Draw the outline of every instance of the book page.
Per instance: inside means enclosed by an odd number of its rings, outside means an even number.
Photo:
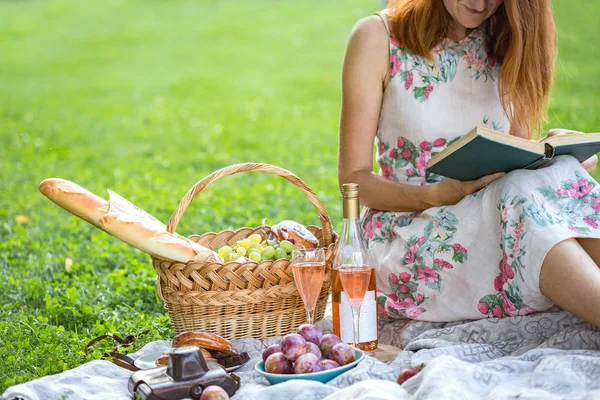
[[[586,134],[580,133],[572,133],[568,134],[563,134],[555,135],[549,138],[544,138],[543,142],[549,143],[553,146],[558,146],[571,144],[582,143],[600,143],[600,133],[590,133]]]
[[[544,146],[537,141],[522,138],[508,134],[502,133],[486,128],[482,127],[478,127],[478,133],[483,136],[488,138],[488,139],[503,143],[530,151],[535,152],[542,154],[544,153]]]

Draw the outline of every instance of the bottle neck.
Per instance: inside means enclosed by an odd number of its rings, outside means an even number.
[[[360,205],[358,197],[352,197],[348,198],[344,197],[343,200],[343,215],[344,221],[347,219],[354,219],[358,220],[360,216]]]
[[[367,254],[368,254],[368,250],[365,239],[362,234],[362,227],[358,218],[344,218],[342,233],[339,239],[339,247],[334,264],[337,266],[342,265],[370,265]]]
[[[353,242],[360,247],[364,247],[364,241],[362,235],[362,228],[360,224],[360,206],[358,197],[352,197],[348,198],[343,198],[343,225],[341,241],[343,243]]]
[[[357,234],[361,234],[362,228],[359,218],[344,218],[343,221],[343,232],[354,232]]]

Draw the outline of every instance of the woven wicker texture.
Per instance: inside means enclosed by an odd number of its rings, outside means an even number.
[[[153,265],[158,275],[156,284],[157,292],[165,304],[176,333],[194,330],[211,332],[230,340],[246,337],[263,338],[291,333],[298,325],[307,322],[303,304],[291,274],[292,268],[290,261],[283,259],[271,261],[236,263],[193,262],[183,263],[153,257]],[[281,176],[299,187],[317,210],[322,227],[310,226],[306,227],[319,239],[320,246],[326,251],[326,272],[316,309],[316,320],[322,319],[330,289],[330,272],[335,252],[336,238],[333,232],[330,219],[323,205],[315,194],[300,178],[288,171],[272,165],[257,163],[246,163],[229,166],[214,172],[200,181],[189,190],[170,219],[166,230],[174,233],[183,214],[196,196],[213,182],[226,176],[242,172],[259,171]],[[270,234],[270,226],[253,228],[243,228],[235,231],[227,230],[217,233],[211,232],[200,236],[194,235],[189,238],[208,248],[213,248],[234,243],[255,233]]]

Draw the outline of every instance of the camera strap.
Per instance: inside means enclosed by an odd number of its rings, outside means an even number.
[[[88,342],[84,348],[84,354],[88,356],[88,349],[95,344],[107,339],[113,339],[116,343],[111,350],[102,355],[102,359],[110,359],[117,365],[131,371],[137,371],[141,369],[134,365],[134,360],[130,357],[120,352],[119,350],[131,346],[135,343],[137,336],[131,334],[121,338],[118,334],[108,333],[92,339]],[[145,330],[139,335],[147,334],[149,330]]]

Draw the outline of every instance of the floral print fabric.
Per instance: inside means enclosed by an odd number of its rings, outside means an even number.
[[[578,236],[597,235],[600,216],[600,191],[596,182],[580,171],[575,170],[571,179],[565,179],[558,185],[537,187],[529,198],[518,196],[510,198],[506,196],[499,200],[498,207],[501,217],[501,236],[499,245],[502,252],[502,258],[498,264],[499,272],[494,281],[494,290],[498,293],[489,294],[481,298],[478,307],[479,311],[486,316],[500,317],[527,314],[536,310],[527,306],[523,301],[519,283],[524,280],[523,271],[526,267],[524,260],[528,252],[528,232],[525,227],[529,224],[533,224],[540,228],[552,226],[561,226],[573,232]]]
[[[366,208],[361,216],[364,232],[377,273],[378,290],[377,304],[380,320],[404,318],[438,321],[502,317],[526,314],[553,306],[539,291],[539,272],[546,253],[558,242],[573,237],[600,237],[600,191],[596,183],[572,157],[558,157],[550,166],[533,171],[515,171],[453,206],[431,208],[422,212],[388,212]],[[376,140],[376,159],[381,177],[400,183],[420,186],[439,183],[445,178],[426,172],[429,159],[479,124],[503,132],[508,132],[509,124],[502,110],[497,90],[499,65],[485,52],[485,33],[478,28],[459,42],[445,41],[432,50],[433,63],[402,48],[394,38],[390,38],[390,78],[384,93]]]
[[[412,91],[414,98],[420,102],[427,101],[437,85],[454,81],[459,65],[466,71],[470,72],[474,80],[490,80],[495,82],[498,75],[499,66],[492,57],[488,56],[485,50],[484,33],[479,29],[475,29],[465,39],[458,43],[448,43],[437,45],[432,51],[435,62],[431,63],[425,57],[413,55],[409,50],[402,47],[394,38],[390,38],[390,79],[400,79],[406,91]]]

